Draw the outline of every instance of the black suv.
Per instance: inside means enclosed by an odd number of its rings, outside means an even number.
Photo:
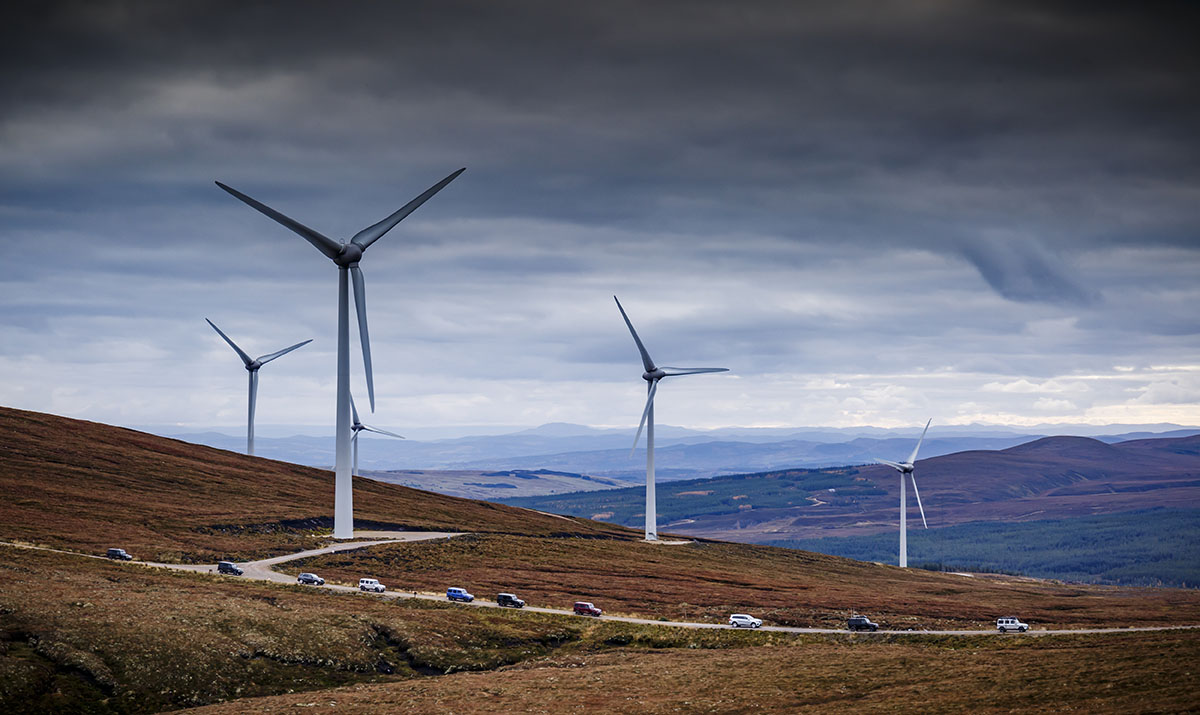
[[[133,557],[127,553],[123,548],[109,548],[106,555],[108,559],[125,560],[132,560]]]
[[[504,607],[523,608],[525,604],[525,600],[519,599],[516,595],[509,593],[499,593],[496,600],[498,606]]]
[[[847,626],[850,631],[869,631],[874,632],[878,630],[878,624],[870,621],[867,617],[856,615],[848,619]]]
[[[225,561],[220,561],[218,564],[218,573],[229,574],[240,576],[245,572],[233,562]]]

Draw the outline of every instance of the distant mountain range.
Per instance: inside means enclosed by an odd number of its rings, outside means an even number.
[[[973,450],[919,460],[916,473],[925,513],[932,528],[978,521],[1026,521],[1120,512],[1157,507],[1200,507],[1200,435],[1183,437],[1133,440],[1114,443],[1083,437],[1049,437],[997,451]],[[793,469],[675,482],[658,487],[659,527],[670,532],[741,541],[767,541],[879,532],[897,529],[899,490],[898,474],[886,466],[868,466],[812,470]],[[640,486],[623,489],[503,500],[507,504],[637,526],[644,517],[644,490]],[[909,528],[920,528],[920,516],[910,493]]]
[[[644,450],[629,456],[633,429],[600,429],[577,425],[557,423],[506,434],[468,436],[427,441],[364,437],[359,462],[366,471],[415,470],[548,470],[637,482],[644,478]],[[810,468],[868,463],[877,457],[894,458],[910,452],[919,429],[889,430],[869,427],[845,429],[805,428],[731,428],[709,431],[698,431],[664,425],[657,427],[657,475],[664,481],[794,467]],[[992,426],[934,426],[921,452],[931,457],[965,451],[1004,449],[1037,439],[1046,435]],[[296,436],[288,437],[256,437],[256,451],[260,456],[312,466],[327,466],[333,463],[333,437]],[[1200,433],[1200,428],[1181,428],[1176,425],[1113,425],[1106,433],[1096,426],[1082,426],[1104,443],[1148,436],[1181,436]],[[159,429],[157,433],[191,442],[241,452],[245,437],[217,432],[181,433]]]

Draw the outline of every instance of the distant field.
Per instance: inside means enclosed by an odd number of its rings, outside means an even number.
[[[627,486],[627,483],[601,477],[546,470],[406,470],[363,471],[361,475],[374,480],[461,497],[497,501],[511,497],[554,494],[584,490],[604,489]]]
[[[974,523],[929,530],[914,527],[909,521],[908,545],[909,565],[943,570],[1000,572],[1092,583],[1200,587],[1200,509],[1157,509],[1065,519],[1012,523]],[[869,561],[893,562],[897,559],[897,533],[872,535],[764,542],[775,545]]]
[[[516,591],[531,604],[567,608],[576,600],[590,600],[610,613],[723,623],[731,612],[749,612],[774,625],[841,627],[852,612],[865,612],[888,628],[991,627],[999,615],[1017,614],[1038,627],[1200,623],[1200,593],[1175,589],[1128,589],[1071,585],[1001,577],[977,578],[872,564],[806,552],[743,544],[704,542],[679,545],[592,539],[556,539],[480,534],[444,540],[388,545],[368,550],[325,555],[284,564],[285,572],[315,571],[327,579],[353,585],[362,576],[377,577],[393,590],[443,591],[450,586],[463,586],[479,597],[494,599],[497,592]]]

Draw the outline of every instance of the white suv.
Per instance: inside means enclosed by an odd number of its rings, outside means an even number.
[[[380,583],[377,579],[371,578],[360,578],[358,586],[361,591],[370,591],[380,593],[385,592],[385,586]]]
[[[729,625],[736,628],[740,627],[759,628],[762,624],[762,620],[746,614],[732,614],[729,618]]]
[[[1001,633],[1005,633],[1009,631],[1017,631],[1023,633],[1027,631],[1029,627],[1028,624],[1022,622],[1018,619],[1014,617],[1002,617],[997,619],[996,624],[997,630]]]

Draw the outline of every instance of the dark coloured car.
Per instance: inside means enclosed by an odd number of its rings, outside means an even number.
[[[847,626],[850,631],[867,631],[874,632],[878,630],[878,624],[871,621],[865,616],[856,615],[848,619]]]
[[[502,607],[523,608],[526,602],[515,595],[516,594],[507,593],[501,593],[497,595],[496,601],[498,605]]]
[[[446,596],[449,601],[459,601],[468,603],[473,602],[474,596],[461,587],[449,587],[446,592]]]
[[[325,584],[325,580],[315,574],[306,572],[304,573],[300,573],[297,580],[299,584],[303,584],[316,585],[320,586]]]
[[[106,555],[108,559],[125,560],[131,560],[134,558],[121,548],[109,548]]]
[[[575,602],[573,608],[574,613],[578,615],[585,615],[597,617],[601,617],[602,610],[596,607],[590,602]]]
[[[218,573],[242,576],[244,572],[241,568],[234,563],[229,561],[219,561],[217,569]]]

